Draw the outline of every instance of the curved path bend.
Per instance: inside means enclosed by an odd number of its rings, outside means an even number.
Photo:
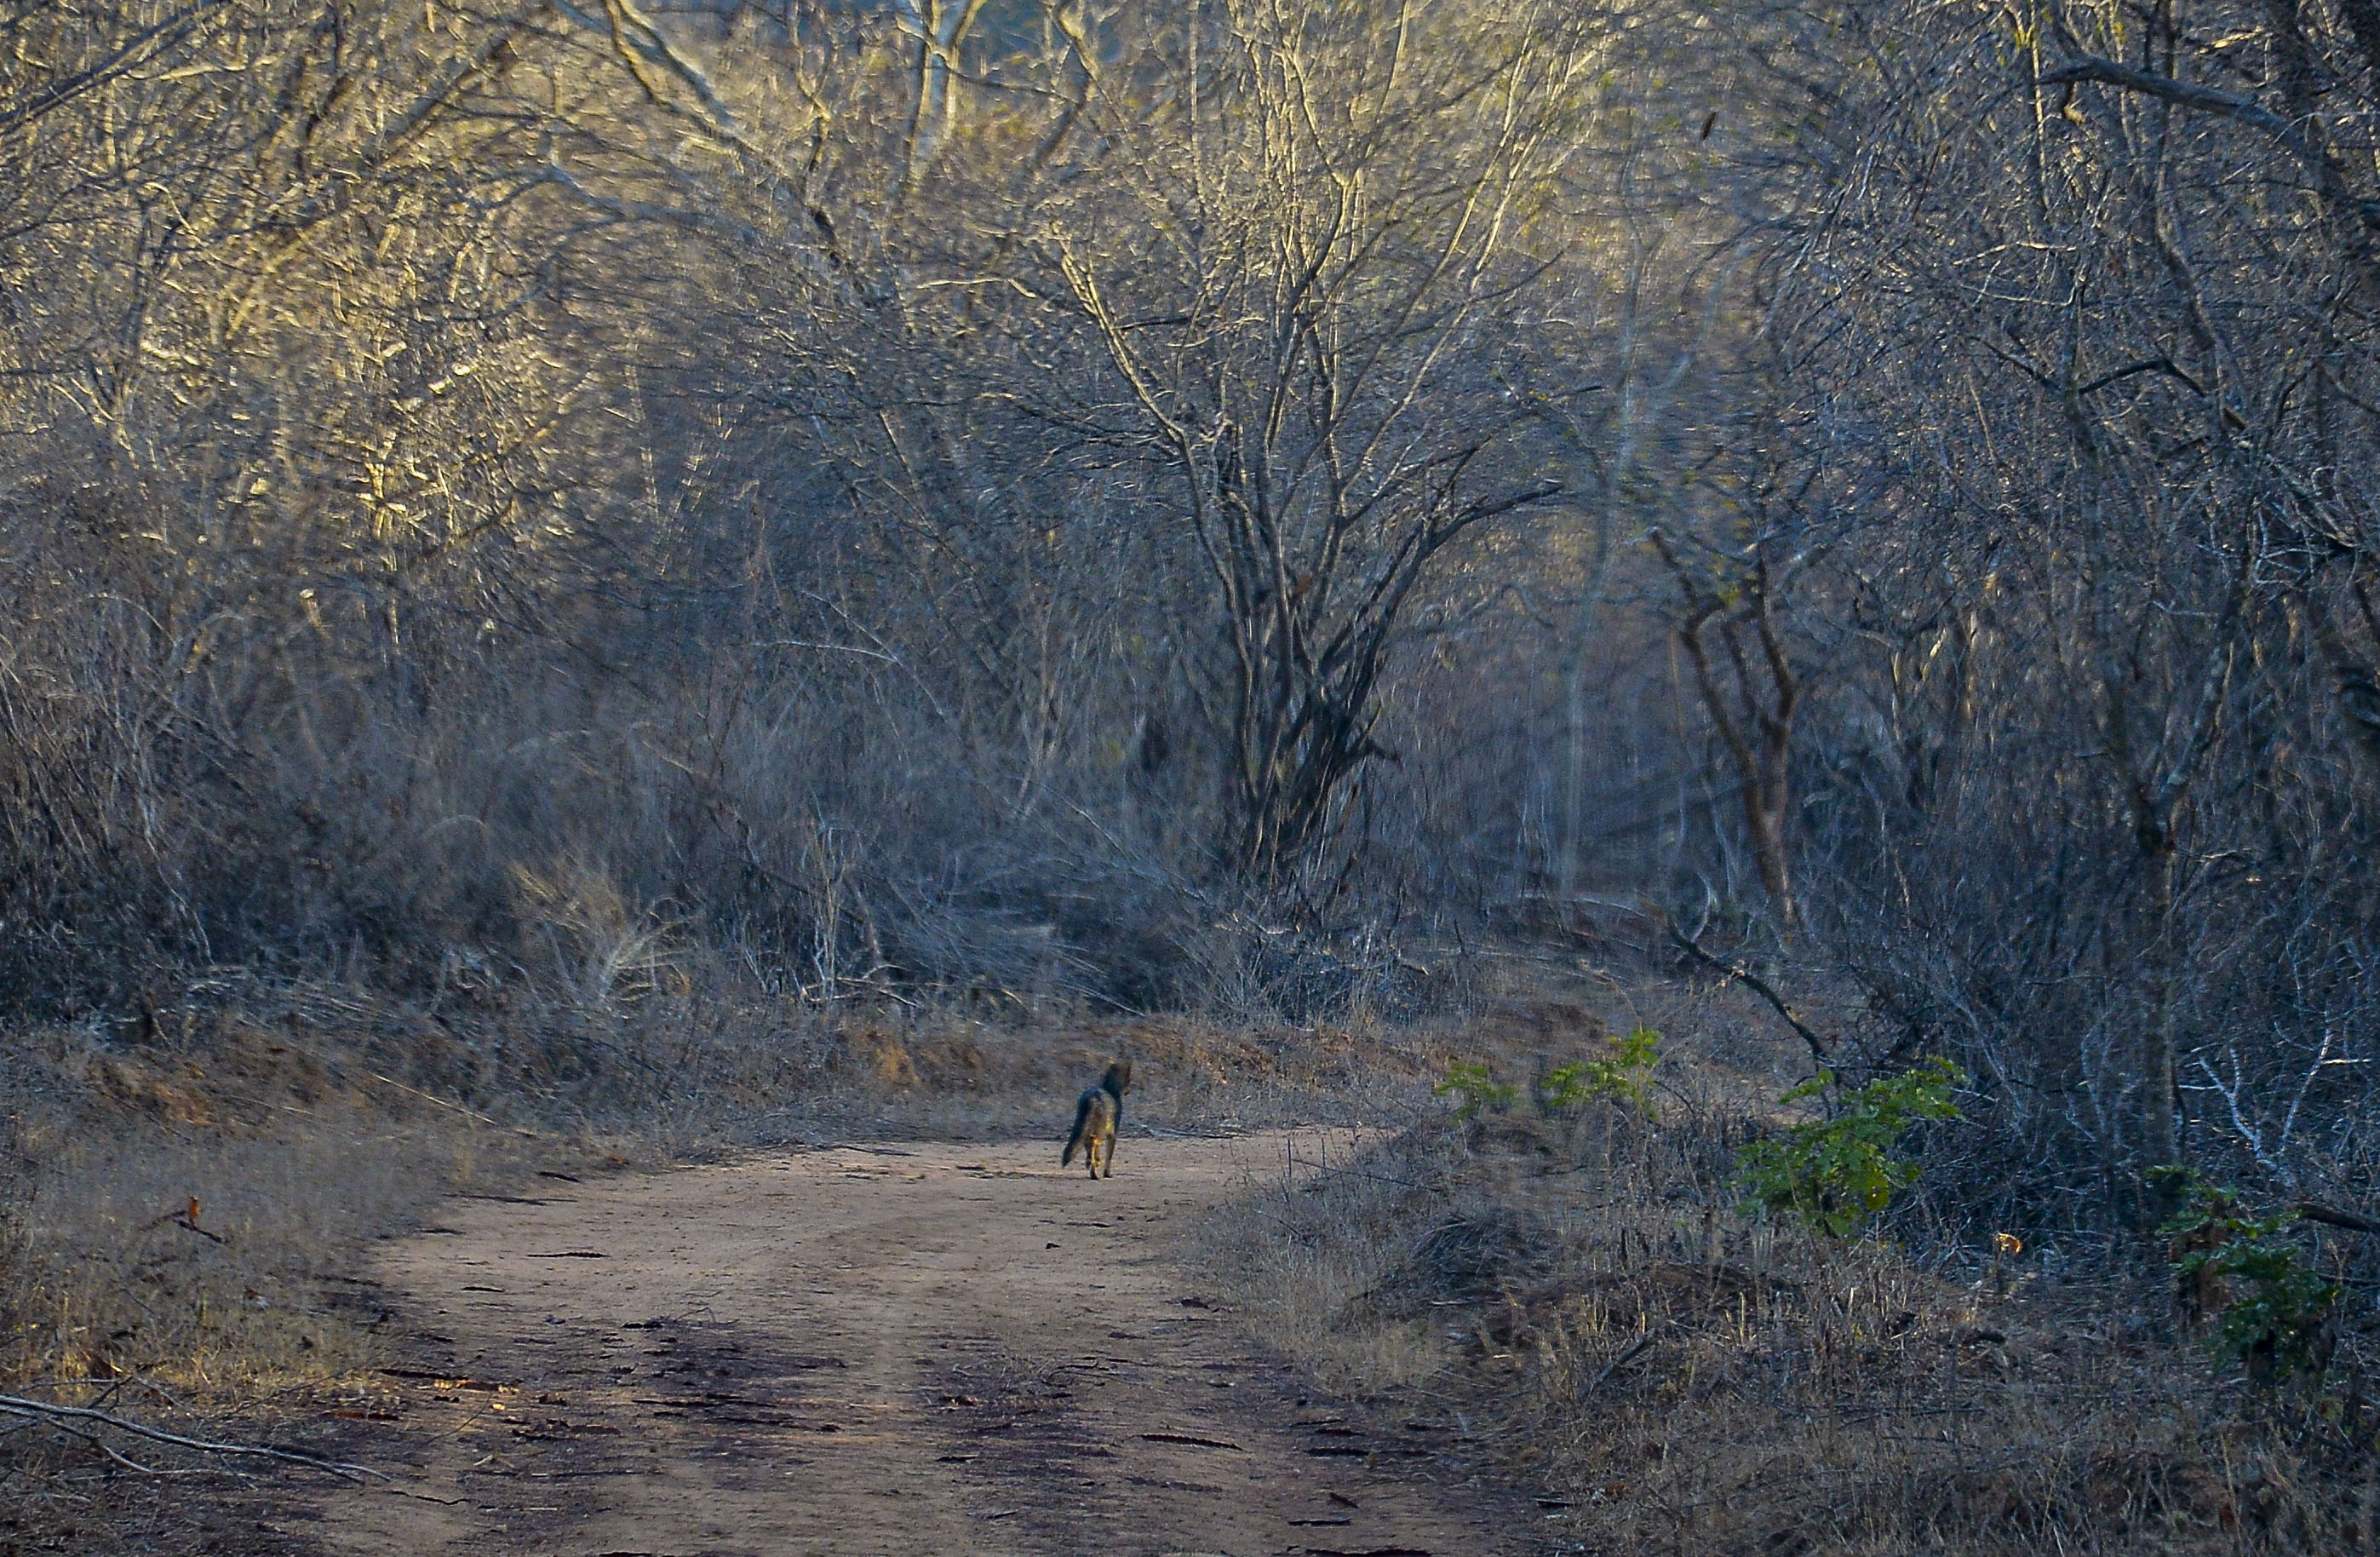
[[[1293,1381],[1239,1334],[1222,1297],[1183,1261],[1180,1235],[1199,1208],[1279,1173],[1287,1142],[1274,1133],[1223,1139],[1127,1137],[1110,1181],[1060,1170],[1050,1146],[916,1144],[808,1150],[654,1174],[560,1182],[527,1198],[450,1201],[446,1226],[387,1246],[377,1273],[407,1332],[395,1487],[338,1493],[320,1507],[319,1539],[357,1555],[517,1552],[587,1557],[856,1557],[880,1553],[1331,1554],[1412,1557],[1526,1551],[1472,1490],[1437,1485],[1439,1425],[1421,1420],[1371,1434],[1298,1397]]]

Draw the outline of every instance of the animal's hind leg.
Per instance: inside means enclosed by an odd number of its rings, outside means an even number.
[[[1085,1152],[1087,1170],[1089,1175],[1096,1180],[1099,1176],[1099,1147],[1098,1138],[1095,1135],[1087,1144]]]
[[[1112,1178],[1112,1158],[1117,1137],[1111,1134],[1106,1137],[1103,1160],[1103,1177]]]

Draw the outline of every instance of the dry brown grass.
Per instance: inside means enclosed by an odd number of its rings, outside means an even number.
[[[236,1409],[319,1387],[373,1365],[377,1307],[354,1276],[358,1250],[372,1238],[419,1224],[446,1193],[509,1180],[568,1147],[372,1079],[378,1063],[332,1042],[235,1025],[204,1047],[109,1048],[79,1032],[51,1031],[14,1044],[9,1054],[16,1224],[0,1279],[0,1381],[76,1401],[78,1380],[117,1395],[168,1393],[195,1410]]]
[[[1135,1087],[1126,1099],[1126,1131],[1252,1128],[1289,1122],[1351,1121],[1378,1117],[1383,1109],[1406,1108],[1441,1073],[1450,1050],[1444,1036],[1371,1024],[1314,1028],[1244,1028],[1184,1018],[1086,1021],[1019,1026],[954,1013],[881,1011],[841,1022],[819,1034],[815,1080],[805,1091],[772,1107],[767,1129],[815,1133],[847,1126],[959,1139],[1043,1133],[1061,1137],[1071,1120],[1075,1098],[1115,1057],[1135,1062]]]
[[[0,1246],[7,1385],[264,1435],[279,1421],[368,1399],[380,1309],[357,1274],[370,1239],[425,1223],[449,1192],[505,1192],[535,1172],[579,1172],[799,1138],[1059,1137],[1075,1092],[1118,1054],[1137,1064],[1127,1128],[1199,1130],[1315,1122],[1354,1126],[1357,1149],[1294,1153],[1213,1228],[1212,1262],[1232,1271],[1259,1336],[1330,1388],[1389,1413],[1451,1423],[1454,1454],[1543,1494],[1551,1542],[1611,1552],[2370,1551],[2380,1482],[2341,1435],[2368,1413],[2344,1392],[2254,1393],[2177,1336],[2137,1284],[2049,1278],[2035,1253],[1998,1275],[1949,1244],[1921,1261],[1883,1243],[1832,1246],[1775,1234],[1735,1211],[1730,1153],[1802,1062],[1733,1000],[1658,985],[1533,999],[1522,984],[1445,1028],[1252,1028],[1184,1019],[1113,1022],[958,1004],[929,1012],[894,1002],[821,1015],[710,979],[678,978],[596,1006],[551,1004],[455,979],[413,1005],[331,985],[249,988],[173,1005],[133,1042],[87,1028],[12,1035],[6,1058],[8,1194]],[[1487,1058],[1508,1079],[1595,1051],[1611,1030],[1644,1023],[1669,1032],[1655,1118],[1601,1104],[1550,1119],[1524,1109],[1458,1122],[1429,1089],[1454,1058]],[[6,1477],[67,1509],[92,1452],[21,1431],[0,1441]]]
[[[1416,1416],[1454,1424],[1456,1455],[1539,1492],[1550,1544],[1612,1553],[2372,1551],[2380,1492],[2361,1356],[2344,1345],[2325,1388],[2257,1392],[2172,1325],[2155,1275],[2046,1275],[2038,1250],[1995,1271],[1986,1250],[1941,1246],[1922,1261],[1885,1241],[1836,1244],[1749,1222],[1735,1207],[1727,1149],[1775,1092],[1770,1065],[1726,1014],[1674,1006],[1657,1118],[1601,1103],[1550,1119],[1523,1109],[1459,1122],[1443,1103],[1405,1128],[1374,1135],[1354,1158],[1296,1162],[1214,1225],[1208,1257],[1236,1272],[1246,1310],[1266,1342],[1389,1423]],[[1523,1024],[1484,1033],[1475,1048],[1510,1076],[1535,1038]],[[1717,1016],[1732,1029],[1703,1042],[1697,1030]]]
[[[6,1247],[0,1247],[0,1391],[63,1404],[99,1406],[177,1432],[267,1441],[327,1411],[351,1410],[383,1356],[375,1291],[357,1276],[369,1240],[423,1224],[448,1192],[505,1183],[574,1150],[567,1141],[493,1123],[395,1078],[415,1068],[368,1019],[343,1032],[305,1018],[349,998],[318,988],[271,1011],[212,1007],[133,1043],[107,1042],[90,1027],[12,1032],[0,1052],[7,1129]],[[0,1550],[176,1550],[207,1527],[176,1512],[182,1497],[206,1507],[248,1485],[256,1465],[118,1440],[165,1478],[137,1476],[73,1433],[18,1420],[0,1443]]]
[[[196,1406],[234,1411],[353,1379],[375,1364],[376,1306],[356,1274],[369,1240],[423,1225],[449,1193],[500,1192],[536,1173],[660,1162],[789,1139],[1063,1135],[1075,1092],[1119,1053],[1137,1062],[1128,1129],[1201,1129],[1365,1113],[1388,1094],[1415,1095],[1444,1064],[1433,1040],[1389,1030],[1245,1030],[1190,1021],[1055,1024],[997,1020],[965,1007],[924,1011],[894,1003],[831,1016],[687,979],[598,1010],[443,989],[437,1005],[410,1004],[334,985],[242,986],[225,998],[169,1003],[133,1040],[91,1026],[12,1034],[5,1055],[10,1174],[0,1253],[0,1384],[66,1390],[138,1377]]]

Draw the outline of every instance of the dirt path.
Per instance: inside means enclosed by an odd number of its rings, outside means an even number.
[[[425,1377],[407,1381],[407,1443],[418,1460],[400,1490],[344,1493],[322,1508],[317,1535],[334,1551],[359,1553],[776,1554],[958,1553],[1486,1553],[1524,1549],[1431,1480],[1433,1423],[1372,1440],[1298,1399],[1292,1381],[1250,1354],[1218,1296],[1181,1262],[1177,1232],[1187,1212],[1281,1165],[1281,1136],[1125,1141],[1111,1181],[1060,1171],[1049,1145],[849,1147],[652,1175],[554,1185],[538,1202],[455,1201],[449,1228],[391,1246],[380,1272],[413,1337]]]

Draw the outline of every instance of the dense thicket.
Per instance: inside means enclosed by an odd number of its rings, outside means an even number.
[[[807,999],[973,982],[1134,1006],[1220,1003],[1302,1016],[1397,991],[1481,939],[1621,936],[1784,985],[1852,1069],[1947,1050],[1974,1072],[1993,1145],[1961,1203],[2091,1225],[2123,1216],[2140,1167],[2193,1152],[2290,1184],[2363,1171],[2374,1055],[2375,451],[2380,22],[2362,1],[2007,6],[1204,4],[419,4],[6,0],[0,29],[0,974],[18,1008],[136,1018],[151,986],[210,965],[339,962],[400,982],[466,966],[604,991],[671,944]]]
[[[2374,653],[2374,228],[2372,123],[2380,34],[2353,5],[2327,15],[2281,0],[2266,6],[1863,14],[1844,35],[1845,109],[1864,133],[1829,140],[1779,281],[1778,349],[1803,387],[1791,410],[1822,432],[1799,454],[1814,497],[1806,543],[1833,553],[1804,618],[1825,622],[1848,694],[1808,754],[1828,753],[1808,821],[1823,937],[1913,1050],[1949,1039],[1964,1049],[2030,1159],[2001,1192],[2036,1218],[2080,1213],[2131,1164],[2224,1152],[2295,1187],[2311,1173],[2367,1174],[2373,1058]]]

